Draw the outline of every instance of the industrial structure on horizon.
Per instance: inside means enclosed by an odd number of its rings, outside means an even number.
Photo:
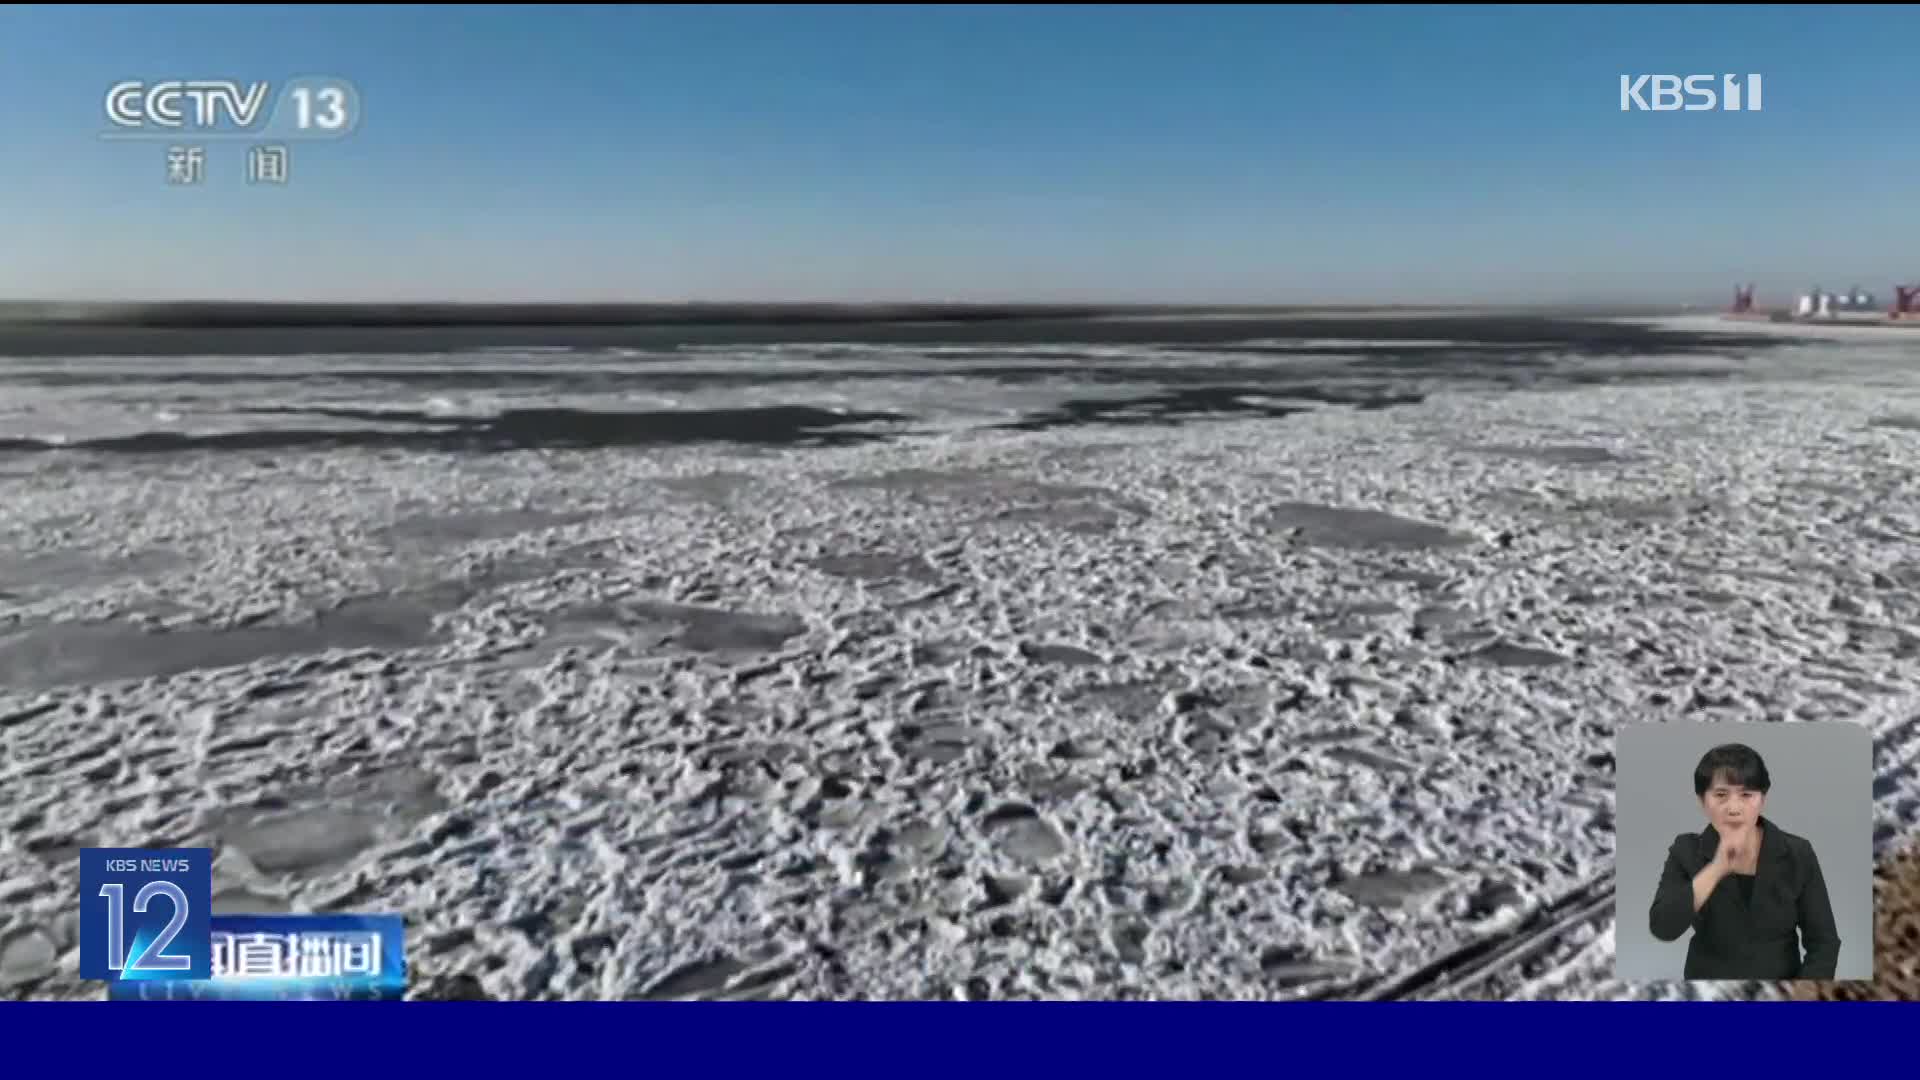
[[[1784,322],[1826,322],[1871,323],[1899,322],[1903,325],[1920,327],[1920,284],[1897,284],[1893,286],[1894,298],[1890,307],[1883,310],[1875,296],[1856,285],[1843,293],[1831,293],[1817,286],[1798,296],[1790,309],[1760,309],[1755,304],[1755,285],[1734,286],[1733,302],[1726,315],[1730,318]]]

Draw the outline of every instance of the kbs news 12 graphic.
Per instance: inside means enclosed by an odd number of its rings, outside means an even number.
[[[403,919],[397,915],[341,914],[214,914],[212,910],[213,852],[206,848],[157,849],[85,848],[80,852],[80,975],[107,983],[110,1000],[401,1000],[406,986]]]
[[[197,187],[228,170],[249,185],[285,186],[293,177],[295,145],[342,139],[354,133],[362,119],[360,92],[351,81],[336,76],[304,76],[278,83],[222,78],[123,80],[110,85],[104,96],[105,140],[164,143],[164,154],[156,163],[169,186]]]

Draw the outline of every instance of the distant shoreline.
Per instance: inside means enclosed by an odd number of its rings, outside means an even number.
[[[1216,346],[1265,337],[1527,341],[1559,336],[1582,339],[1598,334],[1648,346],[1655,335],[1627,324],[1672,314],[1628,309],[1369,307],[1176,308],[1147,306],[690,304],[686,305],[179,305],[30,307],[0,304],[0,357],[460,354],[502,349],[675,351],[679,349],[850,344],[883,346],[966,345]]]
[[[969,323],[1106,318],[1283,317],[1323,313],[1331,315],[1487,313],[1492,309],[1443,305],[1257,305],[890,303],[843,304],[763,302],[624,303],[620,304],[512,303],[0,302],[0,326],[166,330],[275,329],[390,329],[575,327],[579,328],[940,323]],[[1544,306],[1522,310],[1544,314],[1575,314],[1567,306]],[[1591,313],[1628,313],[1628,308],[1592,309]]]

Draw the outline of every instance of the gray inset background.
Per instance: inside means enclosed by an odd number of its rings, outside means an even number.
[[[1872,741],[1867,728],[1844,722],[1720,722],[1634,724],[1620,729],[1616,747],[1617,908],[1615,972],[1620,979],[1645,982],[1682,980],[1690,933],[1671,943],[1657,941],[1649,930],[1649,911],[1667,850],[1678,833],[1704,830],[1707,820],[1693,789],[1693,772],[1701,756],[1720,743],[1743,743],[1762,755],[1773,783],[1763,813],[1769,821],[1810,841],[1821,863],[1842,944],[1835,976],[1841,980],[1869,979],[1872,971]]]

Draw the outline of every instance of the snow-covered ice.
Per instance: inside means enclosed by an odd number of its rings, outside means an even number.
[[[1352,341],[1309,376],[1342,393],[1307,392],[1297,357],[1234,362],[1234,374],[1182,382],[1177,354],[1148,348],[1067,360],[998,382],[1010,362],[988,347],[734,365],[711,349],[674,385],[644,358],[487,355],[510,382],[462,390],[460,357],[404,362],[451,373],[378,424],[368,359],[302,361],[325,376],[290,381],[285,365],[221,361],[223,384],[44,378],[61,367],[9,360],[0,453],[0,992],[19,997],[99,996],[75,978],[79,847],[212,844],[223,911],[401,911],[407,918],[414,994],[557,998],[1242,998],[1423,994],[1423,966],[1489,942],[1539,941],[1486,970],[1471,992],[1504,997],[1647,997],[1704,992],[1613,983],[1611,737],[1621,724],[1696,718],[1847,719],[1876,733],[1876,847],[1920,835],[1920,344],[1829,342],[1691,349],[1685,356],[1580,356],[1551,340],[1529,355],[1525,380],[1378,365],[1381,340]],[[599,401],[653,426],[660,412],[739,409],[717,438],[653,437],[609,422],[553,439],[524,426],[488,446],[492,421],[549,408],[560,433]],[[215,419],[232,439],[83,446],[104,431],[121,437]],[[538,364],[588,371],[565,386],[542,385]],[[1063,363],[1097,364],[1109,379],[1077,383]],[[1449,333],[1408,348],[1471,352]],[[1714,994],[1778,996],[1774,987],[1715,987]]]

